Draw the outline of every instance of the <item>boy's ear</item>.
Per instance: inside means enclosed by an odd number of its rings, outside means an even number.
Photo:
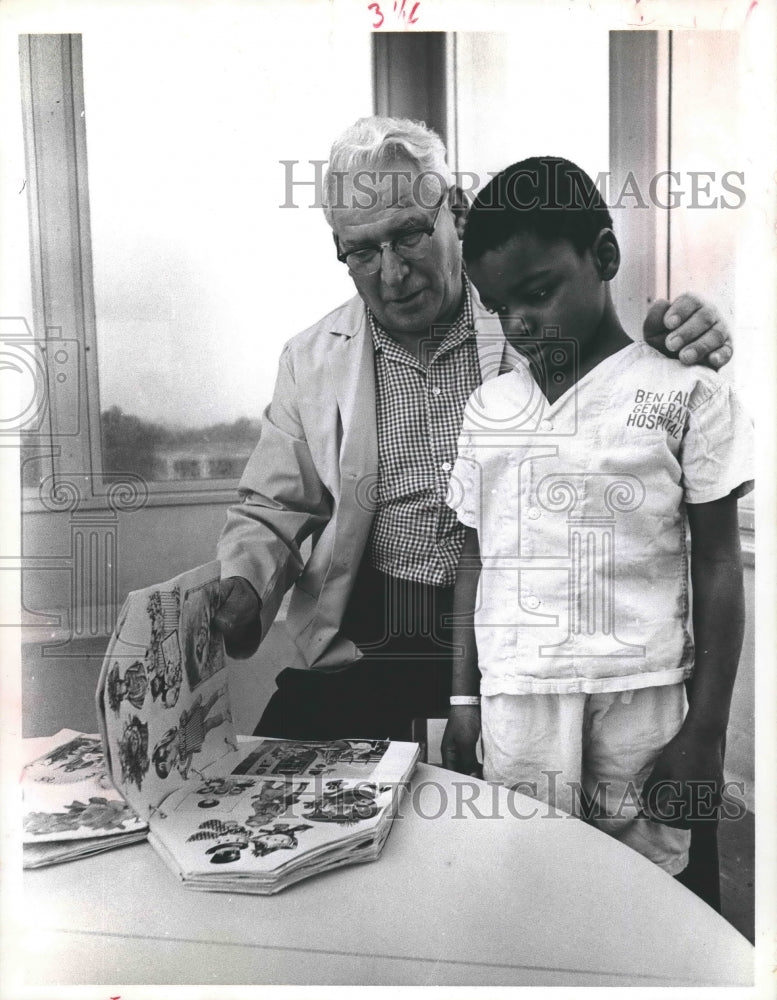
[[[448,202],[454,217],[454,223],[459,240],[463,238],[464,229],[470,206],[470,202],[466,194],[460,186],[453,185],[449,188],[448,197]]]
[[[620,249],[614,233],[610,228],[604,228],[598,234],[592,247],[592,251],[598,272],[603,281],[609,281],[613,279],[619,270],[620,262]]]

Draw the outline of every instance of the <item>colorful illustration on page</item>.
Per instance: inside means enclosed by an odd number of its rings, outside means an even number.
[[[207,734],[220,726],[225,722],[231,722],[231,713],[226,700],[217,711],[216,706],[222,698],[227,699],[227,688],[224,686],[214,691],[205,702],[199,694],[189,709],[184,709],[179,716],[178,725],[168,730],[155,746],[152,758],[158,778],[165,779],[175,767],[183,779],[187,779],[190,769],[198,770],[192,766],[195,755],[201,754]],[[225,738],[228,748],[232,746]]]
[[[99,779],[105,777],[105,766],[102,742],[99,737],[79,735],[27,765],[24,772],[26,778],[45,784],[70,784],[92,779]]]
[[[212,865],[230,863],[240,860],[243,851],[250,846],[253,857],[264,857],[279,850],[294,850],[298,845],[297,833],[313,828],[310,824],[275,823],[259,830],[250,830],[246,826],[232,821],[210,820],[200,824],[198,830],[188,838],[188,842],[206,842],[215,841],[204,852]]]
[[[168,708],[173,708],[178,699],[182,680],[181,653],[178,632],[180,617],[180,588],[176,586],[169,591],[154,591],[148,598],[146,610],[150,620],[151,637],[147,654],[152,698]]]
[[[225,667],[223,645],[219,637],[212,630],[212,622],[219,600],[219,589],[217,581],[184,592],[181,614],[181,634],[184,647],[184,659],[187,678],[191,690],[196,689],[203,681],[207,680]]]
[[[216,776],[214,777],[206,777],[196,790],[197,794],[206,794],[219,797],[236,797],[255,787],[256,781],[251,778],[236,778]]]
[[[259,794],[252,796],[251,801],[252,812],[245,821],[248,826],[259,827],[280,816],[297,804],[301,795],[307,790],[308,782],[292,783],[284,781],[269,781],[260,783]]]
[[[366,777],[384,754],[389,744],[384,740],[340,740],[329,742],[313,742],[293,743],[281,740],[264,740],[262,744],[253,751],[233,770],[233,774],[276,775],[288,776],[303,775],[317,776],[348,765],[355,765],[353,774]]]
[[[64,812],[55,812],[33,811],[24,816],[23,823],[25,833],[37,836],[70,832],[82,829],[94,833],[117,832],[136,828],[138,822],[136,814],[126,802],[99,796],[91,796],[86,804],[76,799],[67,805]]]
[[[149,739],[148,734],[148,725],[136,715],[132,715],[125,723],[122,733],[118,741],[118,753],[121,770],[122,782],[126,784],[134,783],[140,791],[144,775],[148,772],[150,765],[148,754]]]
[[[108,674],[106,685],[106,692],[108,704],[112,711],[118,715],[123,702],[126,701],[136,709],[141,710],[144,704],[149,685],[148,673],[144,662],[136,660],[127,667],[122,675],[119,662],[115,661]]]
[[[377,801],[378,795],[391,790],[391,786],[379,786],[375,784],[362,782],[348,783],[342,780],[333,780],[325,783],[323,792],[310,803],[306,803],[303,818],[319,822],[346,825],[353,825],[372,818],[378,814],[380,808]]]
[[[204,810],[217,809],[220,816],[235,812],[238,807],[242,813],[246,810],[246,797],[253,794],[257,781],[251,777],[241,779],[217,777],[206,777],[196,788],[176,805],[175,810],[185,812],[193,809]]]

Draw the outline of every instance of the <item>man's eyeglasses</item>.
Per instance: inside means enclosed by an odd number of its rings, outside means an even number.
[[[339,250],[339,241],[337,241],[338,252],[337,259],[347,265],[353,274],[366,276],[376,273],[380,270],[383,250],[387,247],[404,260],[419,260],[426,256],[431,246],[431,239],[436,227],[438,216],[447,196],[446,190],[437,206],[430,225],[424,228],[416,228],[400,233],[392,239],[375,244],[367,245],[343,252]]]

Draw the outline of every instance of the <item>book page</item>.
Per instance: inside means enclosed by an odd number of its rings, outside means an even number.
[[[124,604],[104,662],[97,692],[98,714],[102,726],[112,780],[142,816],[148,817],[165,797],[190,777],[196,778],[205,766],[237,747],[231,713],[222,637],[210,628],[219,593],[219,563],[212,562],[158,585],[131,593]]]
[[[189,780],[166,799],[151,819],[154,843],[163,845],[162,855],[184,875],[218,876],[228,873],[240,877],[276,872],[290,866],[315,862],[332,854],[349,856],[363,843],[379,845],[395,811],[396,802],[417,760],[418,745],[385,741],[341,740],[330,742],[296,742],[268,739],[244,743],[238,752],[221,758],[207,769],[201,780]],[[366,851],[364,861],[376,856]]]
[[[146,825],[114,787],[106,771],[101,740],[98,734],[85,734],[63,729],[50,740],[46,751],[24,767],[21,778],[23,801],[23,841],[27,844],[100,838],[146,829]]]

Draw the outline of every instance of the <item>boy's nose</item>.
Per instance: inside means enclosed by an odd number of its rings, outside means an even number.
[[[500,320],[503,331],[506,336],[517,338],[530,336],[531,329],[525,317],[521,314],[514,313],[510,313],[505,315],[500,315]]]

